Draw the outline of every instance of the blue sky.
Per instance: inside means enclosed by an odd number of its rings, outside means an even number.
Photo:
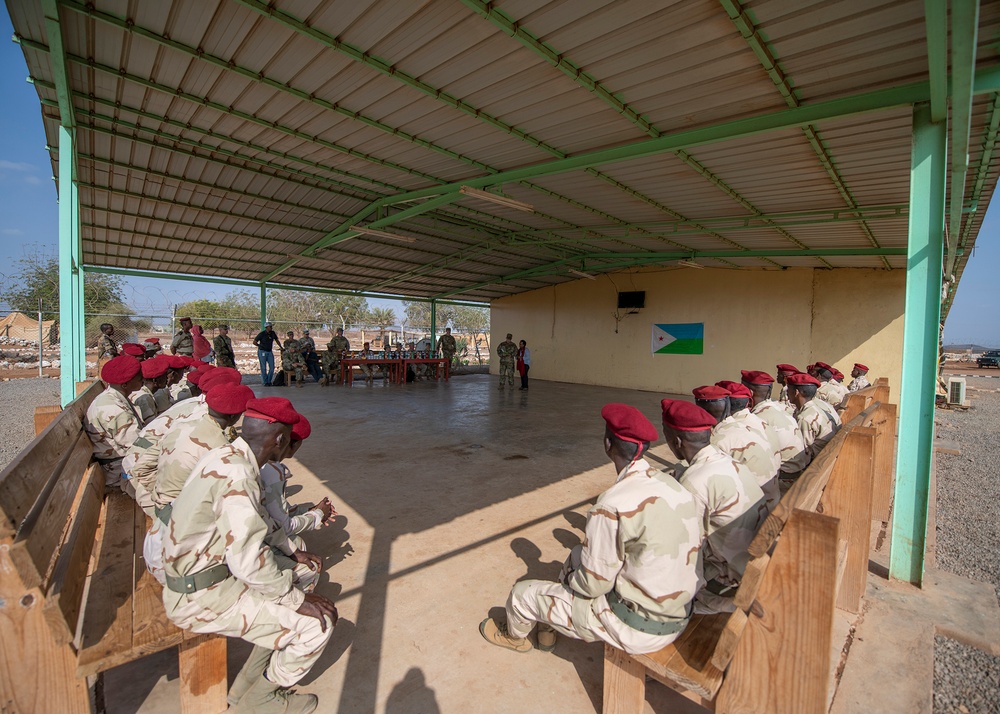
[[[0,16],[0,92],[4,102],[4,111],[0,112],[0,273],[5,272],[19,258],[31,253],[56,251],[58,227],[56,192],[45,144],[38,98],[33,86],[26,82],[27,71],[21,49],[8,39],[14,34],[10,19],[4,11]],[[989,346],[1000,346],[1000,323],[994,269],[1000,262],[997,233],[1000,228],[1000,209],[995,201],[988,209],[975,252],[966,269],[945,328],[945,341],[951,343],[975,342]],[[218,298],[230,291],[226,286],[166,280],[128,278],[126,294],[131,306],[141,314],[169,314],[170,305],[199,297]],[[398,301],[368,300],[374,306],[389,306],[402,313]]]

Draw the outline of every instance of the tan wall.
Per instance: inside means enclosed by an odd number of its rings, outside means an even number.
[[[761,369],[772,373],[777,362],[789,362],[801,368],[818,359],[829,362],[848,375],[854,360],[867,363],[873,376],[889,376],[893,385],[899,385],[904,275],[903,271],[790,269],[786,271],[680,270],[614,274],[617,289],[606,276],[594,281],[583,279],[498,300],[492,302],[491,321],[494,351],[490,371],[499,372],[494,348],[508,331],[527,342],[532,354],[531,378],[640,389],[666,393],[688,393],[694,387],[726,379],[739,379],[740,369]],[[652,324],[689,322],[705,323],[705,353],[701,355],[652,355],[651,350]],[[647,306],[637,314],[614,321],[617,290],[645,290]]]

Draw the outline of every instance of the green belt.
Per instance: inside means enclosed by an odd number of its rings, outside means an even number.
[[[231,575],[228,567],[223,563],[191,575],[175,577],[169,575],[165,575],[166,585],[171,591],[183,594],[190,594],[210,587],[227,579]]]
[[[704,589],[718,596],[730,598],[734,597],[739,586],[737,585],[726,585],[714,579],[707,582]]]
[[[154,506],[154,511],[156,516],[165,526],[169,524],[169,520],[172,512],[172,504],[168,504],[167,506],[161,508],[161,507]]]
[[[664,621],[653,620],[643,616],[629,609],[627,604],[616,591],[612,590],[606,596],[608,604],[613,613],[624,623],[631,628],[645,633],[657,636],[671,635],[683,631],[689,621],[689,617]]]

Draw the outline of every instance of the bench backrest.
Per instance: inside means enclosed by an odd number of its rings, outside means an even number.
[[[88,387],[47,425],[26,448],[22,450],[0,475],[0,543],[9,545],[9,557],[25,590],[34,591],[44,599],[45,616],[58,642],[72,642],[81,606],[85,579],[95,538],[104,491],[104,472],[93,460],[92,445],[83,427],[87,408],[104,387],[99,380]]]

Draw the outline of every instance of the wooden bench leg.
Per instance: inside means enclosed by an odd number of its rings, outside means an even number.
[[[643,711],[645,697],[645,667],[625,652],[609,645],[605,645],[603,695],[603,714],[637,714]]]
[[[182,714],[217,714],[227,709],[228,676],[227,671],[226,638],[218,636],[183,641],[179,646],[180,708]]]

